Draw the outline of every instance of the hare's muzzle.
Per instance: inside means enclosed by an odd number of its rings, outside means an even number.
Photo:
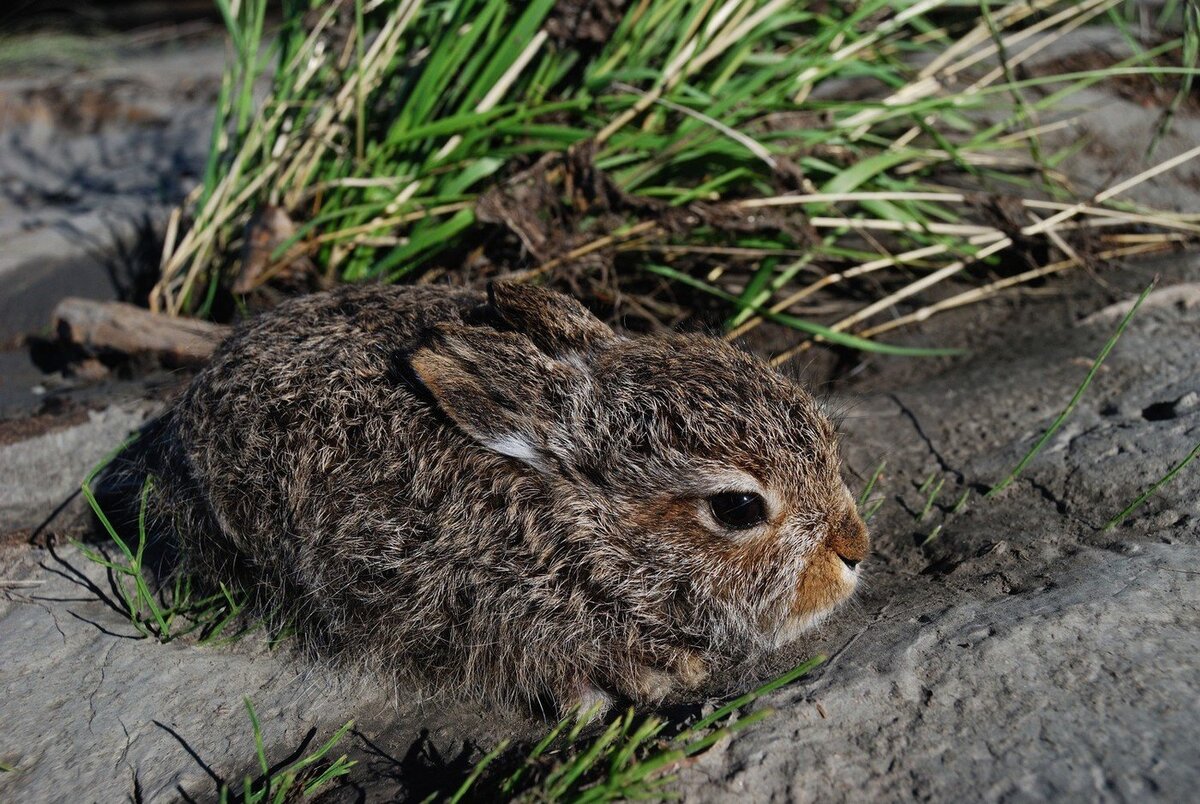
[[[828,530],[827,543],[829,547],[852,572],[866,556],[869,550],[869,538],[867,528],[857,513],[852,508],[848,508],[831,519]]]

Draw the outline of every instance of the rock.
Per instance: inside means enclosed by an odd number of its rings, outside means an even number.
[[[81,482],[93,467],[150,417],[157,407],[150,403],[130,403],[85,413],[82,422],[67,421],[67,426],[10,443],[0,442],[0,536],[13,531],[34,529],[43,524],[62,504],[71,504],[70,509],[61,513],[66,518],[83,511],[84,505],[78,494]]]
[[[515,734],[534,738],[530,723],[460,707],[429,708],[411,696],[395,698],[392,690],[342,669],[336,671],[307,661],[292,640],[272,649],[261,627],[231,644],[204,646],[189,638],[165,644],[141,636],[114,603],[113,578],[72,546],[33,551],[27,549],[0,551],[0,691],[6,735],[0,737],[0,761],[14,770],[0,774],[0,799],[7,801],[121,800],[126,793],[144,801],[216,800],[222,783],[240,793],[243,776],[260,776],[251,723],[243,702],[249,698],[258,716],[273,768],[314,751],[349,719],[356,718],[356,727],[330,758],[348,751],[360,762],[359,769],[390,789],[435,790],[445,782],[433,761],[426,777],[410,778],[424,767],[421,752],[470,758],[459,735],[469,733],[486,745]]]
[[[161,249],[161,230],[170,207],[185,196],[203,170],[224,53],[221,39],[209,36],[188,42],[123,50],[116,48],[89,69],[72,73],[39,71],[36,75],[0,78],[0,236],[6,246],[0,254],[0,345],[18,335],[45,327],[55,303],[65,295],[105,299],[132,296],[147,267],[155,265]]]
[[[1193,544],[1179,549],[1153,545],[1135,557],[1086,549],[1062,569],[1051,586],[1018,595],[965,601],[947,609],[908,598],[884,614],[828,665],[816,683],[772,702],[780,711],[762,727],[731,743],[719,758],[708,758],[700,772],[687,774],[684,789],[689,801],[727,801],[734,795],[757,801],[889,800],[897,797],[930,800],[1188,800],[1195,786],[1195,745],[1200,736],[1200,702],[1195,658],[1200,630],[1200,588],[1192,575],[1200,550]],[[919,588],[931,582],[909,577],[907,582]]]

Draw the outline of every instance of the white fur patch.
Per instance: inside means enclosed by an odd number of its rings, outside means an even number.
[[[833,611],[833,607],[800,617],[790,617],[775,634],[775,647],[779,648],[796,640],[805,632],[817,627],[826,620]]]
[[[482,442],[484,446],[497,453],[520,460],[541,471],[545,469],[545,465],[530,442],[518,434],[508,433]]]
[[[585,684],[580,690],[578,699],[574,704],[578,718],[586,718],[589,723],[602,718],[612,708],[613,700],[608,694],[589,684]]]

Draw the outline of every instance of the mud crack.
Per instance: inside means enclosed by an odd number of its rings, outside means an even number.
[[[918,436],[923,442],[934,457],[942,471],[953,475],[960,485],[965,484],[965,475],[950,465],[925,431],[918,418],[912,410],[901,400],[897,394],[889,392],[887,396],[897,405],[900,410],[911,422]]]

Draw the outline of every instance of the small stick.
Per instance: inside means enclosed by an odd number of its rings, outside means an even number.
[[[71,297],[60,302],[53,314],[53,327],[60,340],[81,347],[87,351],[110,351],[132,356],[150,355],[171,366],[196,365],[207,361],[216,347],[230,331],[228,327],[198,320],[177,318],[119,302],[103,302]]]

